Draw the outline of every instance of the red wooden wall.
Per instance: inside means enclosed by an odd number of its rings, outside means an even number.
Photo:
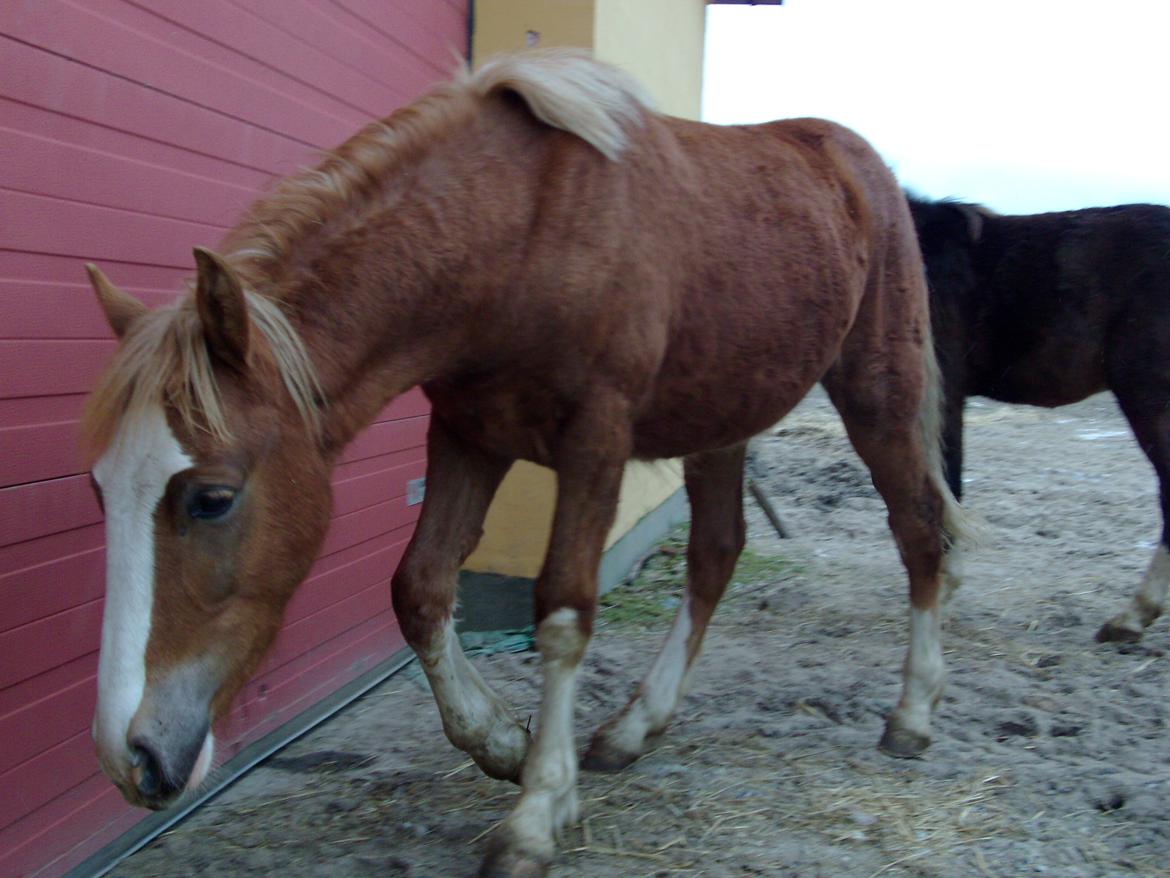
[[[59,875],[140,819],[99,773],[90,738],[104,573],[102,523],[74,439],[83,396],[114,346],[83,273],[83,261],[98,261],[113,280],[152,305],[168,300],[192,271],[192,245],[214,246],[255,193],[272,178],[312,162],[314,151],[334,146],[369,118],[384,115],[447,76],[466,43],[467,0],[4,0],[0,9],[0,876]],[[349,448],[334,477],[336,516],[320,560],[289,608],[284,632],[221,730],[224,758],[399,649],[402,643],[390,610],[388,582],[419,510],[405,502],[405,481],[423,475],[427,407],[417,390],[391,405]]]

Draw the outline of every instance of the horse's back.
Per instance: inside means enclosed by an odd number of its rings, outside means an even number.
[[[670,159],[692,167],[688,177],[703,202],[703,192],[718,194],[719,203],[701,204],[703,210],[718,208],[725,214],[745,208],[745,220],[785,217],[801,222],[811,220],[833,227],[839,235],[849,230],[868,234],[867,221],[903,210],[901,194],[891,173],[867,141],[848,128],[828,120],[813,118],[788,119],[749,125],[721,126],[668,117],[656,117],[654,123],[666,130],[677,149]],[[771,231],[782,234],[803,231],[773,225]]]
[[[1076,402],[1109,386],[1110,356],[1123,349],[1139,326],[1163,325],[1170,310],[1170,209],[1155,205],[1132,205],[1018,216],[981,215],[976,233],[956,222],[940,237],[937,224],[927,220],[927,211],[963,210],[971,206],[914,204],[931,286],[936,337],[944,370],[951,373],[951,393],[986,396],[1008,402],[1055,406]]]
[[[492,207],[490,269],[475,275],[477,295],[502,314],[510,344],[491,351],[493,367],[427,387],[437,410],[494,449],[549,461],[561,416],[537,420],[534,413],[568,412],[595,387],[613,388],[630,401],[635,456],[675,456],[734,444],[774,423],[801,399],[835,361],[873,282],[875,261],[896,248],[922,274],[904,201],[892,175],[864,140],[841,126],[819,120],[795,120],[747,126],[713,126],[645,112],[639,125],[627,128],[628,143],[613,161],[576,136],[541,124],[516,99],[500,94],[486,101],[482,118],[452,150],[458,156],[480,151],[499,173],[467,181]],[[456,174],[465,164],[451,160],[443,169]]]
[[[662,244],[680,270],[673,277],[671,329],[651,395],[638,420],[638,453],[648,456],[678,454],[677,436],[705,433],[704,444],[715,447],[744,439],[776,422],[804,396],[837,359],[867,294],[874,291],[875,262],[900,249],[909,275],[922,274],[903,197],[887,168],[864,140],[844,127],[823,120],[800,119],[745,126],[720,127],[672,119],[659,119],[665,130],[657,133],[663,174],[679,178],[679,216],[670,221],[682,230]],[[925,313],[925,297],[912,295],[917,309]],[[705,406],[687,404],[700,396]]]

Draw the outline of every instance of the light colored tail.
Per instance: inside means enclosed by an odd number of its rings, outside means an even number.
[[[944,537],[948,549],[956,543],[977,544],[982,540],[984,529],[980,521],[962,507],[952,493],[944,475],[941,437],[944,400],[943,384],[928,320],[924,352],[925,386],[919,413],[919,426],[924,445],[929,475],[939,491],[943,501],[943,521]]]

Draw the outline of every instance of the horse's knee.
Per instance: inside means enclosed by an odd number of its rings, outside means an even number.
[[[696,534],[693,542],[688,551],[688,562],[692,573],[704,573],[709,572],[716,575],[730,575],[746,543],[746,530],[741,519],[732,526],[722,528],[718,531],[701,536]]]
[[[401,630],[407,643],[416,650],[429,644],[437,632],[447,624],[453,611],[454,593],[454,582],[445,582],[443,577],[429,573],[421,567],[405,559],[391,579],[392,605]]]
[[[536,643],[543,659],[546,663],[553,662],[573,669],[580,663],[589,640],[592,624],[592,613],[587,617],[580,610],[567,607],[562,607],[546,615],[537,626]]]
[[[889,523],[904,564],[912,580],[926,580],[935,578],[941,573],[944,554],[944,538],[940,515],[937,519],[928,513],[896,514],[891,511]]]
[[[741,512],[734,521],[731,540],[726,544],[726,549],[730,554],[733,561],[737,560],[745,547],[747,539],[746,530],[746,522]]]
[[[695,547],[694,551],[690,553],[688,560],[693,567],[709,569],[713,571],[722,571],[733,568],[743,548],[743,544],[737,539],[728,539],[719,541],[705,542]]]

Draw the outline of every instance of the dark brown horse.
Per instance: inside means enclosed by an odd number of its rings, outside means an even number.
[[[825,384],[885,501],[910,582],[911,630],[902,699],[888,720],[882,746],[899,755],[915,754],[928,744],[930,713],[944,685],[937,604],[944,531],[959,525],[938,461],[938,387],[920,259],[905,201],[886,167],[861,139],[832,123],[810,120],[724,129],[656,115],[624,74],[575,53],[539,52],[502,58],[354,136],[314,170],[289,179],[254,205],[217,254],[199,249],[194,291],[170,307],[150,313],[90,267],[97,294],[122,345],[91,400],[86,424],[107,516],[109,569],[95,733],[103,766],[130,801],[159,808],[203,777],[212,759],[211,730],[274,637],[285,605],[319,548],[328,521],[330,469],[342,448],[392,397],[421,384],[432,402],[426,506],[392,586],[395,611],[430,680],[447,735],[491,776],[521,781],[524,794],[493,839],[484,875],[539,875],[554,853],[554,833],[577,814],[573,713],[576,673],[593,627],[597,570],[627,459],[683,456],[692,514],[688,593],[661,654],[627,706],[599,730],[584,761],[598,768],[621,768],[641,754],[646,736],[666,727],[744,542],[741,480],[746,439],[780,419],[819,380]],[[477,540],[489,501],[510,465],[521,458],[555,469],[558,492],[550,545],[536,588],[537,639],[546,687],[533,739],[462,654],[451,625],[456,574]]]
[[[1153,464],[1159,480],[1163,527],[1162,537],[1139,588],[1128,607],[1101,626],[1096,639],[1134,641],[1164,611],[1170,579],[1170,219],[1170,208],[1140,204],[1023,216],[999,216],[977,205],[949,201],[933,202],[910,197],[931,290],[934,337],[945,388],[944,444],[947,479],[955,497],[962,496],[963,410],[967,396],[979,395],[1002,401],[1052,407],[1073,403],[1106,389],[1113,392],[1140,445]]]

